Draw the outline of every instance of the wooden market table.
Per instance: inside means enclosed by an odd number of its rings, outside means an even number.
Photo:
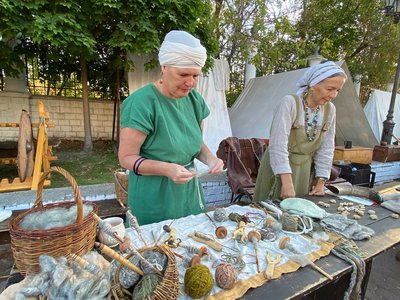
[[[309,267],[300,268],[296,272],[285,274],[278,279],[270,281],[260,287],[255,289],[251,289],[240,299],[245,300],[268,299],[300,299],[306,296],[310,299],[316,299],[333,300],[342,299],[347,289],[350,282],[350,276],[353,270],[350,264],[332,254],[321,258],[314,262],[320,267],[334,278],[333,282]],[[375,235],[369,240],[361,241],[356,241],[357,246],[365,254],[366,272],[362,285],[362,300],[366,292],[373,261],[376,256],[400,243],[400,219],[395,219],[389,216],[394,213],[382,207],[374,206],[372,207],[366,207],[366,210],[371,209],[375,210],[378,216],[378,220],[370,220],[367,213],[362,219],[358,220],[359,224],[365,225],[371,228],[375,231]],[[308,199],[316,203],[322,200],[328,200],[334,198],[333,196],[317,197],[305,196],[304,198]],[[331,205],[331,207],[326,209],[328,212],[335,213],[338,205]]]
[[[353,270],[350,264],[331,254],[314,262],[332,276],[335,280],[331,281],[310,267],[301,268],[295,272],[284,274],[278,279],[267,282],[262,286],[255,289],[251,289],[240,299],[245,300],[274,299],[274,300],[285,299],[343,299],[343,296],[348,287],[350,280],[350,276]],[[373,207],[378,216],[378,220],[369,220],[367,214],[358,222],[375,230],[376,234],[369,240],[356,242],[360,249],[365,253],[366,271],[362,286],[362,297],[364,297],[366,291],[373,260],[376,256],[385,251],[400,243],[400,220],[390,217],[392,212],[381,207]],[[103,200],[99,208],[99,214],[104,216],[117,215],[121,215],[122,211],[118,208],[112,200]],[[303,197],[315,202],[323,200],[326,202],[334,196],[316,197],[307,196]],[[333,205],[326,210],[329,212],[336,212],[336,206]]]

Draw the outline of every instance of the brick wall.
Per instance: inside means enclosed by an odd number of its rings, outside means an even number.
[[[38,100],[42,101],[47,112],[49,112],[49,122],[56,125],[56,127],[47,129],[49,138],[72,139],[83,140],[84,136],[83,119],[83,106],[82,99],[78,98],[55,97],[39,96],[31,96],[27,93],[9,92],[0,92],[0,123],[19,123],[21,110],[24,109],[30,112],[32,123],[36,123],[39,121],[38,106]],[[101,139],[110,140],[112,135],[113,105],[113,101],[101,100],[91,101],[90,106],[92,137],[95,140]],[[0,128],[0,141],[16,141],[18,138],[18,128]],[[37,134],[34,129],[34,137]]]
[[[230,203],[232,193],[230,188],[228,185],[227,178],[226,180],[214,181],[203,181],[202,184],[206,201],[206,205],[209,207],[221,205],[224,205]]]

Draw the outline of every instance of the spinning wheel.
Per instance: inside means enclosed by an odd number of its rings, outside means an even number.
[[[34,169],[34,150],[33,137],[32,126],[30,116],[26,110],[22,110],[19,126],[18,147],[17,164],[19,177],[21,182],[25,181],[26,177],[31,177],[33,173]]]
[[[52,148],[48,143],[47,128],[56,126],[53,124],[48,124],[49,113],[45,111],[42,101],[38,101],[39,119],[39,124],[32,124],[29,113],[23,109],[20,118],[20,123],[0,123],[0,127],[19,127],[18,144],[18,149],[17,158],[0,158],[0,163],[11,164],[17,164],[18,173],[18,177],[13,179],[11,184],[6,177],[0,180],[0,192],[4,192],[29,189],[33,190],[37,189],[39,180],[44,171],[48,170],[50,167],[50,161],[58,158],[52,155]],[[32,128],[38,128],[37,134],[36,151],[33,138]],[[50,180],[46,179],[44,183],[44,187],[50,185]]]

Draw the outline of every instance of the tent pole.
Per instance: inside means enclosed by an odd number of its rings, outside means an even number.
[[[393,118],[394,107],[396,99],[398,86],[400,71],[400,53],[399,55],[394,82],[389,109],[388,112],[386,119],[383,123],[383,129],[381,141],[381,145],[390,145],[391,143],[392,138],[393,134],[393,129],[395,125]]]

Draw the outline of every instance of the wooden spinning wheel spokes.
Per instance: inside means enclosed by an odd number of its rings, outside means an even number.
[[[18,147],[17,161],[18,173],[21,182],[25,181],[26,177],[31,177],[33,173],[34,169],[34,143],[33,138],[32,125],[29,113],[25,110],[22,110],[19,126]]]

